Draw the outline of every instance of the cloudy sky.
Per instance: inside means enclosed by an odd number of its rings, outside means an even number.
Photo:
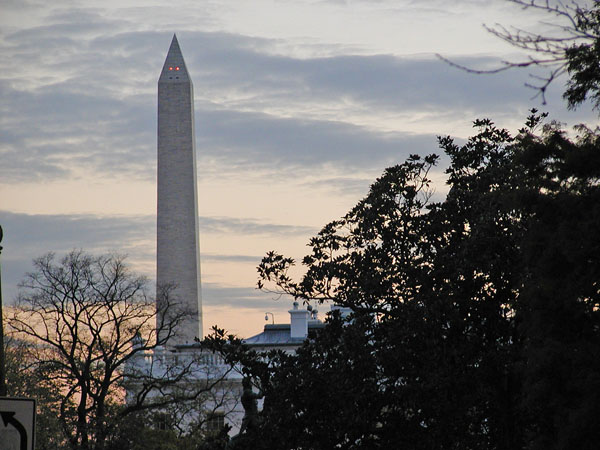
[[[323,225],[347,212],[367,191],[370,183],[388,166],[403,161],[409,153],[425,154],[437,151],[436,135],[451,135],[461,140],[470,135],[474,118],[489,117],[502,126],[515,131],[532,106],[571,126],[580,122],[595,123],[598,117],[587,108],[569,113],[560,97],[561,83],[554,85],[544,106],[525,85],[529,72],[516,70],[497,75],[478,76],[462,72],[435,58],[437,53],[474,68],[494,67],[503,59],[520,58],[516,51],[487,33],[482,25],[499,23],[531,29],[544,26],[538,17],[501,0],[200,0],[180,1],[152,0],[82,0],[2,0],[0,19],[0,221],[3,228],[2,287],[6,304],[16,295],[18,282],[31,267],[31,259],[50,251],[61,255],[76,247],[95,253],[124,252],[135,269],[153,279],[155,267],[156,162],[156,84],[172,35],[176,33],[194,83],[195,98],[205,330],[215,324],[246,337],[262,330],[265,310],[274,312],[276,322],[287,322],[290,301],[256,291],[256,266],[265,252],[273,249],[298,258],[304,254],[308,240]],[[443,163],[434,174],[438,199],[445,194]]]

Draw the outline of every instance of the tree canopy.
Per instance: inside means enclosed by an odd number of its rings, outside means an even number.
[[[404,163],[390,168],[372,185],[368,195],[342,218],[326,225],[310,242],[311,251],[302,261],[306,271],[298,281],[288,274],[295,260],[270,251],[259,266],[259,288],[281,291],[306,302],[331,302],[353,310],[347,321],[331,316],[327,327],[294,354],[272,353],[267,361],[246,362],[265,396],[260,429],[255,434],[254,448],[304,448],[525,449],[594,448],[599,437],[600,321],[600,136],[581,126],[576,137],[570,137],[555,123],[544,124],[544,116],[533,112],[517,135],[495,126],[489,119],[474,122],[478,132],[461,146],[447,136],[438,142],[451,161],[447,172],[449,191],[445,201],[432,203],[428,174],[437,162],[437,156],[412,156]]]

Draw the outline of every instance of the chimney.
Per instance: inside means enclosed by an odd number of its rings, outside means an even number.
[[[305,339],[308,334],[308,323],[309,311],[302,309],[298,309],[298,302],[295,301],[293,304],[293,309],[289,311],[291,318],[290,333],[290,337],[293,338]]]

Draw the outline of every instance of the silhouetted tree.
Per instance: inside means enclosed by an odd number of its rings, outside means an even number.
[[[229,439],[228,433],[230,428],[227,424],[219,431],[207,430],[202,421],[194,421],[183,434],[178,429],[178,417],[163,412],[147,411],[136,412],[125,417],[112,437],[106,448],[108,450],[213,450],[224,449]]]
[[[359,448],[470,449],[567,448],[575,442],[579,448],[593,448],[597,441],[600,319],[600,236],[592,230],[600,229],[600,140],[597,133],[580,127],[578,136],[570,138],[556,124],[542,125],[543,117],[534,113],[516,136],[486,120],[474,122],[480,131],[461,146],[449,138],[440,138],[440,145],[451,160],[447,171],[450,190],[444,202],[430,204],[428,173],[438,158],[411,156],[405,163],[388,169],[372,186],[367,197],[342,218],[327,225],[310,242],[312,252],[302,260],[307,272],[297,281],[288,274],[295,261],[271,251],[259,266],[259,287],[288,294],[307,302],[331,301],[353,310],[347,324],[334,317],[320,335],[306,342],[296,354],[272,353],[266,361],[245,361],[266,396],[254,448],[270,448],[268,443],[280,442],[279,448]]]
[[[528,431],[531,449],[595,448],[600,437],[600,322],[600,179],[600,137],[589,129],[579,127],[579,139],[571,140],[560,129],[552,128],[541,142],[529,141],[522,164],[536,177],[538,188],[524,202],[531,217],[522,246],[524,264],[527,269],[518,310],[521,320],[519,325],[522,336],[523,386],[522,404],[531,427]]]
[[[28,347],[33,344],[25,341],[6,336],[6,361],[8,394],[12,397],[36,398],[36,450],[57,450],[69,448],[58,418],[59,413],[57,406],[60,402],[61,393],[51,381],[52,374],[45,370],[45,367],[38,365],[29,358],[30,354]]]
[[[228,373],[209,373],[201,352],[191,352],[185,355],[174,355],[162,348],[176,334],[178,325],[188,313],[177,301],[169,287],[159,289],[160,302],[147,298],[145,278],[131,273],[122,258],[114,256],[93,257],[81,251],[73,251],[58,262],[51,253],[34,261],[35,269],[20,285],[20,292],[13,316],[7,321],[14,335],[28,342],[26,360],[33,372],[46,374],[45,382],[61,398],[50,406],[56,411],[64,435],[72,449],[101,450],[118,430],[124,418],[133,413],[183,404],[187,401],[198,403],[208,397]],[[152,365],[143,364],[145,356],[153,354]]]

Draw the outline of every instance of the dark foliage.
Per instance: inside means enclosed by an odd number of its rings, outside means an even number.
[[[245,355],[246,370],[253,374],[265,397],[259,430],[245,437],[251,448],[311,449],[330,448],[491,449],[540,449],[593,448],[598,441],[600,350],[600,259],[600,137],[591,130],[580,128],[578,137],[571,139],[555,124],[542,125],[543,116],[533,113],[516,137],[485,119],[474,123],[480,132],[460,146],[449,138],[440,138],[440,145],[452,161],[447,171],[450,190],[444,203],[430,204],[428,173],[438,158],[411,156],[404,164],[387,169],[363,200],[344,217],[325,226],[310,242],[312,251],[304,259],[305,275],[297,282],[287,274],[294,261],[271,251],[259,266],[260,287],[286,293],[306,302],[330,301],[353,310],[348,321],[330,316],[327,327],[293,354],[273,353],[266,359]]]
[[[60,422],[58,418],[59,412],[57,406],[61,398],[61,392],[51,383],[52,374],[29,359],[29,348],[31,344],[17,339],[8,338],[6,342],[6,353],[7,385],[10,389],[9,396],[14,397],[32,398],[36,399],[36,450],[56,450],[68,448],[66,439],[62,432]]]

